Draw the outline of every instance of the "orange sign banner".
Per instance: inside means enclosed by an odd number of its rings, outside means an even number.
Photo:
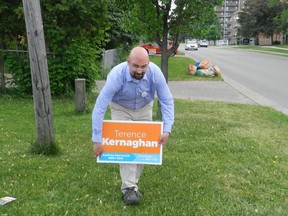
[[[119,121],[105,120],[103,123],[103,136],[102,134],[104,150],[102,157],[97,157],[97,162],[108,163],[131,163],[154,164],[162,165],[162,146],[158,143],[160,143],[160,137],[163,131],[163,123],[161,122],[128,121]]]

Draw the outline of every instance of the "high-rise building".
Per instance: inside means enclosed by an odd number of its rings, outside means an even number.
[[[238,13],[244,6],[244,1],[246,0],[224,0],[224,1],[220,7],[216,7],[215,10],[220,20],[221,25],[221,29],[222,39],[227,40],[228,40],[230,44],[233,40],[233,43],[235,42],[234,40],[237,40],[237,33],[238,21],[237,23],[238,17]]]

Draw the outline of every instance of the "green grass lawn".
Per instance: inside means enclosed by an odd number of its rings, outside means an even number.
[[[57,144],[61,150],[61,154],[54,156],[32,155],[28,150],[36,138],[33,105],[32,99],[23,99],[0,95],[0,142],[1,146],[0,155],[0,197],[11,196],[18,199],[14,202],[0,207],[0,215],[128,215],[154,215],[158,216],[201,215],[287,215],[288,209],[288,156],[288,117],[281,113],[267,107],[229,103],[200,101],[196,100],[175,100],[175,124],[167,146],[163,151],[163,166],[145,166],[140,184],[141,189],[144,193],[144,198],[139,206],[125,206],[121,199],[120,187],[121,183],[117,164],[97,164],[93,155],[91,137],[91,112],[97,95],[89,95],[87,100],[88,112],[83,114],[74,113],[74,101],[70,99],[53,99],[54,126]]]
[[[246,45],[243,45],[239,46],[234,47],[236,48],[244,49],[248,50],[261,52],[265,53],[273,53],[279,55],[287,56],[288,54],[288,45],[284,45],[270,46],[256,46]]]
[[[216,81],[223,80],[222,77],[203,77],[195,75],[192,75],[188,74],[187,69],[189,64],[195,64],[195,62],[193,59],[180,55],[172,57],[169,58],[168,65],[169,70],[168,71],[168,80],[171,81],[179,81],[183,80],[187,81],[192,80],[190,81],[197,80],[207,81],[211,80]],[[161,57],[159,56],[150,56],[150,61],[154,62],[156,64],[160,67],[161,65]]]

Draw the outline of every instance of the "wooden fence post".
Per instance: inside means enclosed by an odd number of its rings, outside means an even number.
[[[86,109],[86,86],[85,79],[75,79],[75,101],[76,111],[80,112],[84,112]]]

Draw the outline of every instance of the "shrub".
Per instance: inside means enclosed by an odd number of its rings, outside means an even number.
[[[276,45],[280,45],[282,43],[279,41],[273,41],[273,43],[271,44]]]
[[[74,90],[75,85],[74,84],[75,79],[80,78],[84,78],[86,81],[86,89],[88,93],[95,85],[94,80],[100,77],[101,65],[100,51],[92,47],[88,42],[77,40],[64,48],[60,54],[48,54],[47,58],[48,60],[48,65],[50,84],[51,95],[70,95]],[[32,94],[32,85],[30,67],[29,57],[27,53],[5,53],[5,67],[7,68],[8,72],[12,74],[12,78],[13,86],[22,94]]]

